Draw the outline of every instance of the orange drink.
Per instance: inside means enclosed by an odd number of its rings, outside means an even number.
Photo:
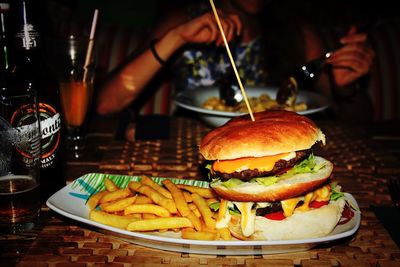
[[[69,127],[77,127],[82,126],[85,120],[86,114],[90,104],[92,93],[92,84],[90,83],[78,81],[71,82],[62,82],[60,85],[60,90],[62,106],[66,122]]]

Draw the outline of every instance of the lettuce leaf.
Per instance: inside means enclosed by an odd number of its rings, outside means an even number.
[[[331,185],[331,191],[332,193],[330,197],[330,201],[336,201],[336,200],[341,198],[344,197],[344,193],[342,191],[341,193],[341,188],[342,187],[338,186],[337,182],[333,182],[329,185]]]
[[[279,179],[279,178],[275,176],[271,176],[269,177],[260,177],[254,178],[249,181],[254,182],[255,182],[262,185],[267,186],[269,186],[276,183]]]
[[[237,178],[232,178],[228,180],[221,183],[221,184],[227,188],[232,188],[236,186],[244,183],[243,181]]]
[[[216,201],[218,202],[214,202],[210,204],[209,203],[209,207],[215,212],[218,211],[220,206],[220,202]]]

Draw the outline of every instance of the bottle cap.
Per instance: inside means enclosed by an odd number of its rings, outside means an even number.
[[[7,11],[9,10],[10,4],[8,3],[0,3],[0,12]]]

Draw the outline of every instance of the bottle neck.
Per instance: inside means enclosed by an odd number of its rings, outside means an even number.
[[[0,2],[0,70],[2,73],[2,75],[8,70],[10,66],[9,49],[9,39],[7,29],[8,22],[7,18],[9,10],[9,5],[8,3]]]
[[[16,55],[16,59],[19,64],[33,65],[40,64],[42,60],[41,41],[41,37],[37,25],[33,21],[33,17],[30,12],[29,5],[29,1],[24,0],[20,0],[18,3],[16,10],[15,10],[18,16],[18,26],[14,37],[15,43]]]
[[[19,17],[18,24],[18,28],[15,36],[16,46],[17,50],[24,50],[28,51],[33,50],[40,50],[40,45],[41,38],[39,32],[38,27],[33,21],[30,15],[29,11],[28,2],[24,0],[20,0],[19,3],[18,10],[17,10]]]

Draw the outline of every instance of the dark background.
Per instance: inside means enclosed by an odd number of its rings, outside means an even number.
[[[83,1],[75,0],[35,0],[38,14],[41,12],[43,32],[48,35],[59,35],[66,29],[66,25],[75,23],[79,24],[78,28],[80,29],[89,27],[94,8],[98,8],[101,13],[99,23],[116,23],[122,26],[131,27],[150,27],[154,25],[160,17],[172,7],[176,5],[181,6],[186,4],[188,0],[171,1],[155,0],[137,1],[127,0],[87,0]],[[331,0],[327,1],[315,0],[280,0],[283,12],[300,14],[308,19],[314,24],[320,27],[336,27],[343,24],[353,23],[368,24],[386,18],[400,15],[399,9],[395,5],[396,1],[386,0],[376,1],[348,0]],[[44,10],[47,16],[42,16]]]

